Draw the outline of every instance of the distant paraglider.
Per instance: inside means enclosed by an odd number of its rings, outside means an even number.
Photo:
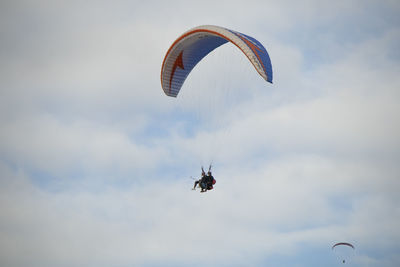
[[[267,81],[272,83],[272,68],[270,58],[267,51],[261,43],[255,39],[247,35],[231,30],[222,27],[210,25],[196,27],[185,32],[177,39],[174,42],[168,50],[162,63],[161,76],[161,84],[166,96],[177,97],[178,94],[185,80],[194,67],[199,62],[208,54],[216,48],[228,42],[232,43],[240,49],[247,57],[261,76]]]
[[[332,250],[334,250],[336,247],[341,246],[346,246],[352,248],[354,251],[355,247],[351,244],[346,242],[340,242],[338,243],[337,243],[332,246]],[[341,261],[344,263],[347,261],[344,259]]]

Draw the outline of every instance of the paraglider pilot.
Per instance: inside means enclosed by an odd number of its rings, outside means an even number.
[[[209,170],[206,176],[206,180],[207,190],[209,190],[213,189],[213,185],[217,182],[216,181],[212,175],[211,171]]]
[[[204,184],[205,178],[206,177],[205,174],[203,167],[202,168],[201,178],[200,179],[195,181],[194,185],[193,190],[195,190],[196,186],[200,184],[201,189],[202,188],[201,192],[203,192],[203,188],[205,188]]]

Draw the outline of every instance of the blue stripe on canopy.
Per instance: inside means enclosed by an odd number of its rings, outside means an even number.
[[[224,44],[229,41],[221,37],[211,35],[207,35],[200,39],[189,46],[183,48],[182,60],[184,69],[177,67],[174,74],[171,82],[171,86],[170,91],[172,95],[176,96],[188,75],[196,65],[199,62],[208,54],[215,49],[220,46]]]

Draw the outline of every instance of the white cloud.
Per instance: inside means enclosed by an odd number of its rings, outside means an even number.
[[[361,257],[366,250],[376,249],[377,242],[383,242],[378,246],[387,247],[389,239],[397,240],[396,222],[399,215],[393,214],[392,205],[379,187],[365,187],[365,176],[371,170],[359,168],[329,159],[319,159],[315,157],[301,158],[295,156],[290,159],[284,158],[269,163],[255,171],[224,173],[217,168],[216,173],[217,183],[214,191],[204,194],[190,191],[190,182],[179,181],[170,183],[149,181],[145,186],[128,188],[122,191],[109,188],[97,193],[83,192],[48,193],[31,186],[23,172],[17,175],[2,167],[2,191],[2,229],[10,229],[2,233],[12,242],[2,242],[3,263],[20,264],[24,261],[43,266],[66,265],[139,265],[147,263],[175,262],[183,264],[211,262],[217,266],[232,261],[239,264],[257,258],[257,254],[269,255],[279,253],[293,255],[301,243],[313,243],[328,249],[331,241],[344,238],[356,241]],[[328,198],[337,198],[344,203],[344,211]],[[15,254],[25,250],[26,257],[20,258],[21,262],[15,260]],[[204,261],[202,255],[210,251],[219,252],[213,253]],[[365,189],[360,192],[353,195],[355,186]],[[386,220],[375,220],[382,217]]]

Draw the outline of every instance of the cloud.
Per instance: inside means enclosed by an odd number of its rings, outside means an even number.
[[[2,218],[3,240],[12,240],[2,243],[3,263],[22,265],[27,262],[39,265],[104,265],[115,264],[123,266],[148,264],[161,265],[163,261],[179,265],[198,264],[223,265],[228,262],[257,262],[260,253],[263,260],[269,255],[283,254],[291,258],[303,243],[329,248],[330,242],[339,239],[354,240],[361,256],[367,251],[376,251],[391,246],[388,237],[395,240],[397,215],[393,214],[392,205],[379,187],[366,187],[365,175],[371,170],[356,168],[350,164],[340,164],[330,159],[307,157],[300,159],[296,156],[290,159],[282,158],[254,171],[243,172],[222,173],[218,168],[215,172],[217,182],[215,190],[206,194],[190,191],[190,182],[157,182],[149,181],[146,185],[121,191],[110,187],[100,192],[75,192],[53,193],[41,190],[31,184],[24,173],[13,175],[11,171],[2,167],[2,193]],[[219,253],[211,253],[205,262],[202,255],[210,250]],[[354,195],[353,187],[364,188]],[[23,250],[25,257],[15,258]],[[374,220],[383,216],[386,220]],[[379,247],[376,242],[383,242]],[[371,194],[377,197],[370,198]]]

